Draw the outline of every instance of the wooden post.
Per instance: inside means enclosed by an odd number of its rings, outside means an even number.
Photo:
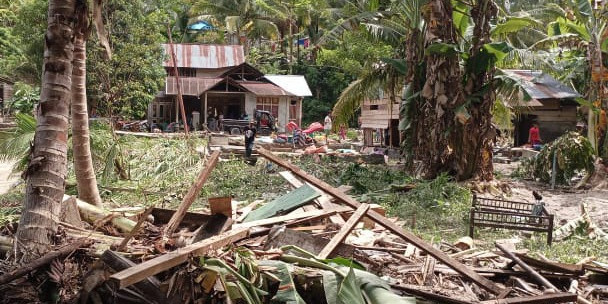
[[[171,218],[165,229],[165,235],[170,237],[177,228],[181,222],[186,213],[200,192],[203,185],[206,181],[213,169],[217,164],[220,153],[220,151],[215,151],[211,156],[204,167],[199,174],[196,181],[191,187],[188,192],[184,197],[178,209]]]
[[[205,115],[204,116],[204,124],[206,128],[207,126],[207,120],[208,112],[207,114],[208,100],[208,94],[206,91],[204,94],[204,108],[201,114]]]
[[[442,251],[434,247],[410,232],[404,230],[404,229],[373,210],[367,212],[367,216],[382,226],[436,258],[436,259],[449,266],[460,274],[474,282],[483,288],[495,294],[500,294],[503,289],[488,279],[483,277],[470,268],[454,259]],[[362,204],[323,181],[309,174],[292,164],[287,162],[268,151],[263,148],[257,148],[259,154],[281,166],[291,171],[298,176],[314,185],[335,198],[353,208],[357,208]]]
[[[356,211],[341,228],[340,230],[323,249],[317,256],[320,259],[326,259],[331,253],[348,235],[359,221],[366,213],[370,207],[368,204],[364,203],[358,207]]]
[[[169,39],[169,44],[171,51],[170,53],[172,61],[174,74],[175,74],[176,84],[178,95],[177,95],[180,108],[181,112],[182,119],[184,124],[184,130],[187,137],[189,130],[185,112],[183,99],[180,80],[179,75],[174,47],[172,39],[171,30],[169,24],[167,24],[168,33]],[[179,129],[179,122],[178,127]]]
[[[156,274],[185,262],[191,257],[201,256],[210,251],[218,249],[247,237],[249,233],[249,229],[240,229],[236,230],[231,230],[215,236],[162,255],[114,274],[109,278],[116,288],[123,288],[129,286]]]

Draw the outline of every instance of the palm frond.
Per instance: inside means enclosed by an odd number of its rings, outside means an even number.
[[[27,162],[28,153],[31,143],[33,142],[36,128],[36,121],[33,116],[23,113],[17,113],[15,117],[16,127],[13,131],[0,132],[0,161],[6,161],[19,160],[15,170],[24,169]]]

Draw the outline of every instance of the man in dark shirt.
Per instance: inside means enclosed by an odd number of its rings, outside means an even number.
[[[252,153],[255,138],[257,131],[253,122],[254,121],[250,121],[249,126],[245,127],[244,129],[245,149],[246,153],[245,154],[246,157],[250,157]]]

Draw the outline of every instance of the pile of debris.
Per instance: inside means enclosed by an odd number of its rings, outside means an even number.
[[[568,302],[591,303],[605,298],[608,288],[595,282],[608,274],[606,266],[589,260],[579,264],[566,264],[531,257],[515,249],[513,244],[496,244],[496,251],[474,249],[469,238],[455,244],[443,243],[431,244],[403,229],[398,220],[385,217],[382,207],[358,202],[345,193],[347,189],[333,187],[264,149],[258,149],[258,154],[288,170],[280,174],[296,189],[263,205],[258,201],[242,206],[228,198],[209,199],[209,213],[187,213],[218,160],[220,151],[213,152],[176,211],[149,207],[133,220],[114,214],[108,214],[81,201],[67,197],[64,205],[73,207],[62,214],[62,232],[70,244],[0,276],[0,292],[6,296],[1,300],[13,303],[23,302],[25,297],[24,286],[31,285],[36,272],[44,266],[51,282],[56,285],[74,285],[74,276],[79,275],[77,287],[56,295],[63,299],[79,299],[81,303],[388,303],[416,303],[416,298],[443,303],[561,303]],[[80,226],[80,219],[75,219],[73,210],[87,222],[93,223],[93,227]],[[10,243],[10,237],[0,241]]]

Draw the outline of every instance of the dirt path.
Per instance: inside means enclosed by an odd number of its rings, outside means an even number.
[[[0,194],[4,194],[5,193],[18,181],[19,177],[19,176],[15,174],[11,175],[12,166],[14,162],[4,162],[0,161]]]
[[[512,194],[507,199],[519,201],[535,202],[532,191],[536,190],[543,196],[543,200],[548,211],[555,215],[558,224],[563,223],[568,220],[576,218],[580,215],[580,206],[584,201],[587,205],[589,214],[594,222],[602,228],[608,227],[608,190],[573,190],[566,188],[558,188],[552,191],[547,184],[532,181],[510,180]],[[494,168],[507,176],[519,163],[513,163],[508,165],[500,164]],[[509,178],[503,178],[506,182]]]

